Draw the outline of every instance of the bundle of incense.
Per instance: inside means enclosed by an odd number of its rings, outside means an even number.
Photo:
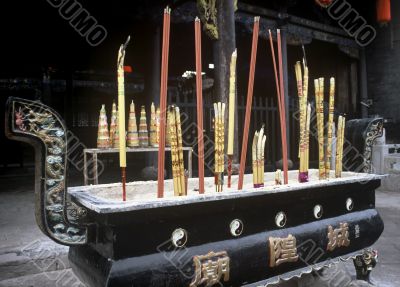
[[[242,190],[243,186],[244,175],[246,162],[247,151],[247,147],[249,134],[250,122],[252,103],[254,83],[255,70],[256,62],[258,41],[259,31],[259,17],[254,17],[253,35],[252,40],[252,45],[249,76],[247,95],[245,118],[243,134],[242,146],[240,162],[239,175],[238,186],[238,190]]]
[[[215,175],[215,183],[217,192],[222,192],[223,187],[224,175],[224,151],[225,125],[224,121],[225,117],[225,103],[217,102],[219,103],[214,103],[214,107],[215,119],[214,123],[215,127],[215,163],[214,167]]]
[[[345,123],[345,117],[341,116],[339,116],[338,120],[338,124],[336,140],[336,155],[335,170],[335,174],[336,178],[341,177],[342,168],[343,154],[344,139]]]
[[[266,139],[266,135],[264,135],[264,125],[260,130],[259,132],[256,131],[253,139],[252,152],[253,180],[253,184],[254,188],[264,187],[264,154]]]
[[[304,63],[304,79],[302,76],[301,63],[298,61],[295,66],[295,70],[297,82],[298,95],[299,99],[300,129],[299,146],[299,157],[300,161],[299,172],[299,176],[298,178],[299,182],[308,182],[308,170],[307,155],[307,148],[306,144],[307,140],[306,136],[307,112],[308,83],[308,68]]]
[[[119,115],[117,112],[116,116],[115,131],[114,129],[113,136],[113,148],[119,149],[120,142],[119,131]]]
[[[204,146],[203,123],[203,113],[202,78],[202,71],[201,48],[201,24],[200,20],[196,17],[195,22],[195,47],[196,69],[196,78],[197,112],[197,117],[198,149],[198,164],[199,186],[199,193],[201,194],[205,192],[204,183]]]
[[[175,196],[179,196],[186,195],[185,174],[183,160],[182,141],[182,137],[180,123],[180,114],[179,109],[174,106],[170,107],[168,112],[170,120],[168,129],[170,130],[171,140],[171,147],[172,169],[173,176],[174,194]]]
[[[160,110],[161,109],[157,108],[156,113],[156,140],[157,148],[160,141],[160,137],[159,139],[160,133],[159,135],[160,131]]]
[[[168,65],[169,47],[170,20],[170,15],[171,11],[168,7],[164,9],[163,26],[162,54],[161,68],[160,99],[160,137],[158,153],[158,178],[157,197],[161,199],[164,195],[164,176],[165,154],[165,139],[167,98]]]
[[[126,143],[125,120],[125,94],[124,71],[124,64],[125,54],[126,48],[130,40],[130,36],[129,35],[125,43],[121,45],[118,54],[117,69],[118,91],[118,111],[119,109],[118,118],[118,126],[117,130],[121,139],[119,139],[119,159],[121,171],[123,201],[126,201]]]
[[[283,171],[284,175],[283,179],[285,184],[289,183],[288,182],[288,152],[287,145],[286,122],[286,113],[285,96],[283,74],[283,67],[282,52],[281,35],[279,28],[277,31],[278,56],[279,72],[279,77],[276,62],[273,41],[272,34],[269,29],[269,37],[274,70],[276,86],[276,90],[277,94],[279,111],[282,148]]]
[[[150,146],[156,147],[157,145],[157,132],[156,115],[156,111],[154,103],[151,104],[150,124],[150,132],[149,130],[150,138]]]
[[[325,166],[326,178],[328,179],[330,175],[331,164],[332,152],[332,138],[333,130],[334,106],[335,84],[335,79],[332,77],[330,80],[329,104],[328,126],[327,127],[327,144],[326,153]]]
[[[324,78],[314,79],[315,89],[316,106],[317,124],[318,143],[319,149],[319,179],[325,179],[325,169],[324,146],[324,109],[323,105],[324,87]]]
[[[112,109],[111,120],[110,127],[110,131],[109,135],[110,141],[110,147],[113,147],[114,145],[114,135],[117,128],[117,109],[116,104],[113,100]]]
[[[229,121],[228,126],[228,145],[227,149],[228,163],[228,188],[232,187],[231,186],[232,164],[234,149],[234,137],[235,115],[236,89],[236,71],[237,53],[237,49],[232,53],[230,66],[229,99],[229,113],[228,117]]]
[[[147,126],[147,122],[146,115],[145,106],[142,106],[141,109],[141,113],[139,127],[139,134],[138,132],[139,138],[139,145],[142,147],[148,147],[149,143],[148,130]]]
[[[135,106],[133,100],[132,101],[130,105],[130,110],[129,115],[128,126],[127,143],[128,147],[138,147],[139,145],[138,133],[137,128],[137,124],[135,112]]]
[[[282,185],[282,171],[279,169],[277,169],[275,173],[275,185]]]
[[[102,149],[109,148],[110,146],[110,142],[108,126],[106,113],[105,109],[105,105],[102,105],[100,112],[98,126],[97,149],[98,148]]]

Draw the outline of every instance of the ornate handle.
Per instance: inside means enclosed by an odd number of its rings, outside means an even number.
[[[87,240],[87,228],[75,225],[68,220],[67,211],[67,206],[71,206],[67,198],[66,174],[67,168],[67,137],[65,125],[60,116],[52,109],[40,102],[31,101],[12,97],[8,99],[6,106],[6,135],[9,139],[26,142],[34,146],[35,150],[36,169],[35,174],[35,211],[36,221],[42,232],[55,241],[64,245],[79,245],[86,244]]]

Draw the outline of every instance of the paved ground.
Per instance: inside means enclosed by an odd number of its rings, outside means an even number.
[[[0,287],[15,287],[19,286],[28,287],[33,286],[48,287],[83,287],[70,270],[67,258],[67,248],[52,242],[40,232],[35,222],[33,210],[33,181],[32,170],[28,169],[17,176],[0,176]],[[385,223],[385,231],[374,247],[379,250],[379,262],[373,273],[373,278],[379,287],[396,287],[400,285],[400,193],[379,191],[377,195],[377,207]],[[343,285],[331,285],[315,277],[309,275],[296,282],[283,283],[278,286],[308,287],[325,286],[345,286]],[[340,264],[336,269],[348,276],[354,276],[354,269],[351,262]],[[365,286],[360,284],[355,286]]]

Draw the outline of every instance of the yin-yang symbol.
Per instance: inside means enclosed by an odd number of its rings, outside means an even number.
[[[243,231],[244,226],[242,221],[239,219],[234,219],[230,224],[230,231],[231,235],[237,237],[241,235]]]
[[[320,219],[321,218],[323,213],[323,209],[321,205],[316,205],[314,208],[314,216],[316,219]]]
[[[187,234],[186,230],[182,229],[183,228],[178,228],[173,231],[171,238],[172,243],[175,247],[180,248],[184,246],[186,244],[187,240]]]
[[[354,202],[353,202],[352,198],[348,198],[346,201],[346,208],[349,212],[350,211],[352,210],[354,206]]]
[[[286,215],[285,213],[281,211],[282,212],[278,212],[275,218],[275,222],[277,226],[278,227],[282,228],[283,227],[286,225],[286,221],[287,221]]]

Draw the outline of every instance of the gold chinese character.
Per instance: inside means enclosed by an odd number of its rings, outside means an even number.
[[[296,238],[290,234],[289,234],[287,238],[277,238],[271,237],[269,238],[270,260],[270,267],[275,267],[283,263],[290,262],[296,262],[299,257],[297,253]]]
[[[195,255],[193,259],[195,267],[195,277],[191,283],[190,282],[190,287],[195,287],[200,285],[205,284],[204,286],[212,286],[220,282],[222,277],[225,282],[229,280],[230,265],[230,260],[228,256],[226,251],[216,253],[210,252],[206,255],[196,256]]]
[[[348,246],[350,245],[349,234],[349,228],[347,223],[340,223],[340,227],[334,230],[332,226],[328,226],[328,234],[327,236],[329,240],[327,247],[328,252],[329,251],[333,251],[336,247]]]

